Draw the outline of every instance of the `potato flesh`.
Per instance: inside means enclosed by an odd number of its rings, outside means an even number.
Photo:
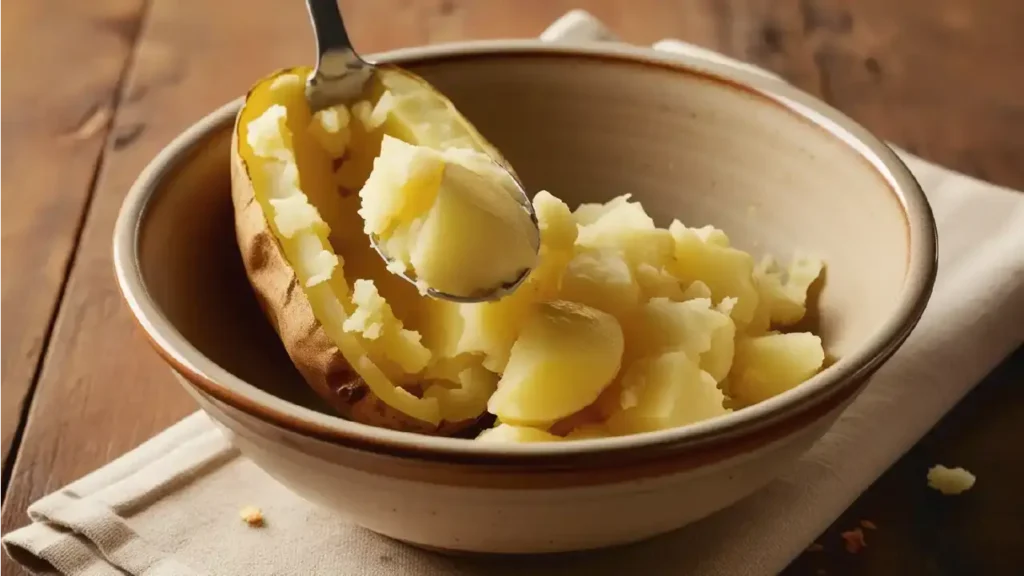
[[[423,219],[417,233],[410,238],[411,247],[409,262],[420,284],[447,294],[467,296],[484,295],[514,283],[535,266],[539,241],[534,225],[527,212],[500,187],[494,187],[488,180],[458,164],[448,164],[435,202]]]
[[[419,399],[393,383],[378,365],[368,358],[368,352],[355,334],[345,330],[344,325],[349,316],[347,305],[348,285],[342,272],[342,266],[329,240],[330,228],[315,208],[312,212],[304,208],[313,195],[314,178],[303,179],[298,151],[303,133],[297,135],[296,127],[309,125],[309,111],[305,103],[301,82],[278,82],[272,87],[266,86],[266,93],[257,92],[249,98],[240,123],[240,134],[243,145],[242,154],[249,166],[255,195],[299,280],[317,319],[351,365],[358,371],[372,391],[386,403],[407,414],[428,423],[440,423],[440,409],[436,399]],[[333,208],[328,198],[324,203]]]
[[[603,211],[590,215],[584,212],[584,216],[590,216],[588,224],[580,225],[577,243],[584,248],[599,249],[611,249],[621,252],[625,260],[635,266],[642,263],[659,267],[666,265],[673,259],[674,239],[669,231],[656,228],[653,221],[645,212],[639,203],[629,202],[629,195],[613,199]]]
[[[676,220],[669,228],[675,242],[675,260],[672,264],[672,273],[683,282],[700,281],[710,288],[713,298],[719,300],[725,297],[735,297],[738,301],[733,317],[737,323],[746,326],[752,320],[759,303],[759,296],[753,280],[754,263],[752,257],[746,253],[728,246],[727,239],[723,243],[724,234],[716,230],[696,230],[687,228]]]
[[[240,155],[249,169],[253,192],[297,277],[316,318],[346,359],[384,403],[405,414],[431,424],[439,424],[443,413],[452,413],[444,403],[450,400],[461,406],[466,402],[446,395],[425,395],[418,383],[426,373],[444,371],[458,389],[460,377],[437,368],[449,365],[450,357],[431,358],[425,371],[410,373],[422,361],[390,350],[391,346],[378,346],[360,319],[345,326],[351,315],[362,310],[363,303],[353,301],[348,278],[364,278],[380,289],[380,296],[393,307],[394,316],[418,323],[420,305],[405,281],[389,279],[361,232],[360,222],[349,193],[360,190],[378,153],[383,131],[410,135],[414,143],[442,148],[445,142],[428,140],[439,133],[450,143],[457,142],[480,151],[494,151],[470,126],[453,126],[446,130],[436,131],[437,121],[451,121],[451,105],[426,91],[421,83],[397,80],[393,74],[385,74],[384,96],[389,88],[397,88],[401,94],[354,109],[332,115],[312,116],[304,99],[304,72],[300,70],[270,77],[252,90],[239,118]],[[285,144],[257,156],[246,140],[251,126],[258,132],[261,125],[274,128],[266,135]],[[395,330],[405,347],[415,350],[418,331]],[[257,121],[273,107],[278,118]],[[294,160],[281,163],[275,156],[290,153]],[[313,218],[309,205],[319,209],[325,218]],[[286,193],[279,183],[288,182]],[[341,164],[332,169],[331,160]],[[475,358],[478,367],[483,359]]]
[[[613,315],[621,319],[637,308],[640,296],[640,288],[630,267],[619,252],[608,250],[581,251],[569,262],[563,275],[560,297],[567,300],[584,304]]]
[[[515,198],[516,186],[509,175],[482,153],[471,150],[453,150],[437,151],[425,146],[414,146],[385,134],[372,172],[359,193],[362,203],[360,213],[365,222],[364,232],[376,236],[383,250],[393,261],[389,269],[415,277],[423,292],[430,288],[451,295],[469,297],[486,294],[514,282],[535,266],[539,240],[532,220]]]
[[[360,279],[355,281],[352,302],[357,306],[343,324],[344,331],[360,333],[366,341],[366,345],[371,356],[396,364],[399,370],[395,375],[419,373],[426,368],[432,356],[431,352],[421,342],[421,335],[417,332],[405,329],[403,324],[394,314],[390,306],[380,295],[372,281]]]
[[[458,331],[446,331],[431,340],[452,354],[480,354],[483,359],[483,366],[496,373],[503,373],[512,347],[533,304],[553,299],[560,289],[563,272],[568,263],[572,259],[577,230],[567,205],[545,191],[540,191],[533,200],[541,235],[541,244],[538,264],[524,284],[512,294],[496,302],[461,305],[429,301],[427,305],[432,312],[426,328],[430,332],[439,332],[438,326],[459,326]]]
[[[471,127],[446,120],[451,110],[422,93],[422,86],[403,77],[388,78],[358,111],[349,109],[345,135],[334,120],[315,119],[302,109],[302,83],[280,82],[277,91],[258,112],[280,103],[294,138],[296,168],[290,168],[274,149],[252,162],[254,187],[265,192],[257,195],[324,328],[371,388],[388,406],[429,423],[477,417],[492,403],[503,424],[481,436],[481,440],[510,442],[594,438],[679,426],[727,412],[726,406],[746,406],[789,389],[816,373],[823,360],[820,339],[809,334],[778,335],[767,331],[797,323],[806,311],[806,292],[823,267],[819,260],[798,257],[785,272],[768,260],[756,266],[749,255],[730,246],[727,235],[713,228],[690,229],[675,221],[668,230],[658,229],[640,206],[625,195],[605,204],[580,205],[574,212],[552,195],[541,191],[533,200],[541,229],[539,260],[525,283],[513,294],[495,303],[462,305],[422,298],[403,283],[393,284],[363,236],[358,197],[388,136],[440,152],[461,146],[480,153],[491,149]],[[604,328],[581,329],[570,339],[556,329],[540,337],[527,330],[557,300],[607,315],[616,322],[625,351],[615,354],[618,340]],[[581,421],[571,429],[548,430],[581,410],[591,410],[600,421]],[[550,354],[570,340],[585,342],[569,353]],[[608,367],[607,358],[619,358],[620,366]],[[314,185],[322,179],[333,187]],[[381,94],[391,99],[381,106]]]
[[[351,112],[343,105],[339,105],[319,111],[314,115],[309,130],[311,135],[324,150],[333,158],[339,158],[343,157],[351,140],[352,132],[349,125],[351,121]]]
[[[711,375],[701,369],[686,352],[678,351],[666,353],[655,358],[634,363],[623,379],[622,401],[623,409],[611,416],[606,427],[617,434],[644,432],[676,427],[714,417],[728,412],[723,406],[724,396]]]
[[[773,258],[767,257],[755,268],[753,275],[760,299],[763,303],[758,309],[751,324],[751,332],[760,333],[767,331],[771,324],[782,325],[790,325],[800,321],[806,313],[806,300],[808,289],[821,273],[823,266],[821,260],[798,254],[785,272],[780,270]]]
[[[620,369],[624,340],[618,321],[611,315],[581,304],[563,301],[555,301],[537,305],[512,348],[510,358],[495,393],[488,403],[488,410],[504,422],[524,425],[545,427],[590,405],[612,381]]]
[[[788,333],[737,339],[735,357],[729,387],[730,396],[743,405],[749,405],[768,399],[797,385],[815,374],[821,367],[824,361],[824,354],[820,338],[810,333]]]

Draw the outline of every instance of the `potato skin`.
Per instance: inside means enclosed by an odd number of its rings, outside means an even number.
[[[403,431],[446,436],[459,434],[476,423],[476,419],[457,422],[442,422],[436,426],[405,414],[381,401],[349,364],[318,321],[296,275],[271,229],[260,204],[256,201],[254,189],[244,160],[239,152],[237,119],[231,149],[231,192],[234,209],[236,238],[247,276],[265,316],[274,328],[292,361],[309,386],[344,418],[369,425]]]

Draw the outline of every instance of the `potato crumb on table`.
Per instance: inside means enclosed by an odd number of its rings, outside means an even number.
[[[948,468],[942,465],[936,465],[929,470],[927,477],[929,486],[939,491],[945,495],[956,495],[964,492],[968,490],[974,485],[976,478],[973,474],[963,468]]]
[[[861,520],[860,522],[860,526],[867,529],[873,530],[877,529],[877,525],[873,522],[869,520]]]
[[[247,506],[241,509],[240,514],[241,519],[250,526],[255,527],[261,527],[264,523],[264,518],[261,510],[254,506]]]

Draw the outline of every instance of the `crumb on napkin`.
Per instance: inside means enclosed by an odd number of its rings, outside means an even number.
[[[819,552],[823,550],[824,549],[823,545],[820,544],[816,542],[807,547],[807,551],[810,552]]]
[[[847,552],[854,554],[858,553],[867,546],[865,539],[863,530],[860,528],[855,528],[855,529],[844,532],[840,534],[844,541]]]
[[[241,509],[240,514],[241,519],[250,526],[255,527],[263,526],[264,522],[263,512],[258,507],[252,506],[247,506]]]
[[[956,495],[964,492],[972,487],[976,481],[976,477],[964,468],[948,468],[942,465],[936,465],[929,470],[927,475],[928,485],[945,495]]]

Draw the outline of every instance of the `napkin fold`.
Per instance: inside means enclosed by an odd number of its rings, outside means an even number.
[[[639,544],[610,550],[543,557],[464,558],[433,554],[383,538],[316,508],[279,485],[233,448],[202,413],[193,414],[123,457],[33,504],[28,510],[32,524],[3,536],[3,547],[10,556],[34,573],[76,576],[136,576],[365,574],[369,575],[622,574],[762,575],[778,573],[1011,351],[1024,343],[1024,194],[957,174],[898,151],[920,182],[932,204],[939,228],[940,266],[933,297],[917,329],[831,429],[803,458],[770,485],[734,506],[679,531]],[[614,35],[588,13],[574,10],[560,19],[541,35],[544,40],[567,42],[615,41]],[[767,75],[771,73],[680,41],[664,40],[654,46],[667,52],[696,53]],[[247,505],[261,507],[266,523],[254,528],[240,520],[239,510]]]

